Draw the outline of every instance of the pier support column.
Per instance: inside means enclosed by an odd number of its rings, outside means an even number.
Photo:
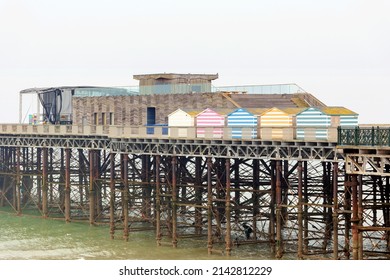
[[[384,191],[385,193],[385,205],[386,211],[383,212],[384,216],[385,227],[389,228],[390,226],[390,177],[388,176],[386,176],[386,187]],[[387,231],[384,237],[386,240],[387,251],[390,251],[390,231]],[[389,173],[390,171],[390,165],[387,164],[385,167],[386,172]]]
[[[303,178],[302,174],[303,170],[302,165],[302,161],[299,161],[298,164],[298,250],[297,255],[298,259],[303,259]]]
[[[226,159],[226,164],[225,162],[226,170],[225,174],[226,176],[226,192],[225,205],[226,231],[225,237],[226,251],[226,255],[229,256],[231,255],[232,246],[231,235],[231,206],[231,198],[230,191],[231,187],[230,176],[230,159]]]
[[[334,161],[333,166],[333,259],[336,260],[339,258],[338,255],[338,221],[338,170],[338,163]]]
[[[176,156],[172,156],[172,244],[175,249],[177,246],[177,195],[177,158]]]
[[[114,240],[115,232],[115,155],[114,153],[110,153],[110,238]]]
[[[66,149],[65,150],[65,220],[66,222],[70,222],[71,218],[71,206],[70,197],[71,189],[70,170],[71,151],[72,150],[68,148]]]
[[[253,201],[252,218],[252,226],[253,232],[252,239],[255,240],[257,239],[257,218],[259,214],[259,187],[260,183],[259,174],[259,168],[260,168],[258,159],[254,159],[253,162],[253,180],[252,185],[253,189],[252,196]]]
[[[309,223],[308,204],[309,200],[308,191],[308,179],[309,181],[308,174],[308,162],[304,160],[303,165],[303,202],[304,200],[303,215],[303,254],[308,254],[309,242]]]
[[[357,175],[351,175],[352,179],[351,185],[352,187],[352,221],[351,219],[352,225],[352,247],[353,259],[355,260],[359,259],[358,250],[359,252],[359,244],[358,227],[359,223],[358,212],[358,188]]]
[[[48,148],[42,148],[42,196],[42,213],[44,218],[48,218]]]
[[[157,246],[161,246],[161,240],[162,236],[161,229],[161,196],[160,173],[160,155],[156,155],[155,158],[155,179],[156,187],[155,191],[156,197],[156,236]]]
[[[86,173],[85,163],[84,159],[84,155],[82,149],[78,149],[78,154],[79,172],[78,170],[79,177],[78,181],[79,187],[79,193],[80,201],[79,199],[80,206],[84,206],[84,173]]]
[[[151,194],[150,175],[151,171],[150,156],[148,155],[143,155],[142,157],[141,155],[142,161],[141,179],[142,183],[141,182],[142,190],[142,206],[141,213],[143,218],[148,220],[149,221],[150,221],[151,215]]]
[[[42,210],[42,179],[40,176],[36,176],[37,190],[37,205],[39,210]],[[37,152],[36,169],[38,174],[41,173],[42,159],[42,150],[41,148],[37,148]]]
[[[90,213],[89,220],[90,225],[94,225],[95,221],[95,209],[96,205],[95,198],[95,172],[96,164],[95,151],[90,149],[89,154],[89,209]]]
[[[202,195],[203,191],[202,182],[202,172],[201,168],[202,158],[200,157],[196,157],[195,160],[195,202],[197,206],[195,209],[195,234],[198,235],[202,234],[202,207],[201,209],[202,203]]]
[[[358,188],[358,226],[361,227],[363,226],[363,180],[362,175],[359,175]],[[358,229],[358,247],[359,245],[358,252],[358,259],[361,260],[363,259],[363,233],[362,231]]]
[[[282,229],[282,207],[281,186],[281,175],[282,169],[280,160],[276,161],[276,206],[277,204],[276,213],[276,257],[278,258],[282,258],[283,254],[283,250]]]
[[[351,220],[351,185],[350,178],[347,174],[344,177],[344,218],[345,222],[344,239],[344,247],[343,249],[345,257],[348,259],[350,258],[350,240]]]
[[[60,210],[64,213],[65,219],[66,221],[66,214],[65,203],[66,205],[65,199],[66,193],[65,195],[66,187],[66,170],[65,164],[66,166],[65,160],[66,162],[65,156],[66,158],[64,149],[60,148],[60,166],[59,175],[58,188],[59,202],[59,206]]]
[[[95,160],[94,164],[95,164],[94,170],[94,174],[95,202],[95,222],[102,214],[102,182],[103,181],[99,180],[101,174],[100,173],[101,152],[100,150],[95,150]]]
[[[21,215],[22,214],[21,205],[21,179],[20,168],[21,154],[20,147],[17,147],[16,150],[16,176],[15,183],[16,201],[16,207],[17,215]]]
[[[208,225],[208,254],[212,254],[213,245],[212,230],[212,178],[211,174],[212,166],[212,162],[210,157],[208,157],[207,160],[207,205]]]
[[[275,221],[276,219],[275,214],[276,194],[276,167],[276,162],[274,161],[270,161],[270,177],[271,191],[270,212],[269,233],[269,241],[271,245],[271,249],[272,253],[275,253]]]
[[[123,200],[123,204],[124,234],[124,240],[127,241],[129,240],[129,194],[128,173],[128,154],[124,154],[123,157],[122,165],[123,175],[122,173],[123,179],[123,197],[122,195]]]

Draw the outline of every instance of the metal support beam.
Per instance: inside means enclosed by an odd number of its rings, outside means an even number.
[[[355,260],[359,259],[359,245],[358,228],[359,224],[358,211],[358,188],[357,175],[351,175],[352,179],[352,184],[351,182],[352,188],[352,221],[351,219],[352,225],[352,235],[353,259]]]
[[[155,189],[156,199],[156,237],[157,245],[161,247],[161,240],[162,236],[161,227],[161,199],[160,195],[161,195],[160,174],[160,155],[156,155],[155,158],[155,179],[156,185]]]
[[[178,243],[177,238],[177,158],[176,156],[172,156],[172,207],[172,244],[174,248],[176,248]]]
[[[303,174],[302,176],[303,170],[302,165],[302,161],[299,161],[298,164],[298,251],[297,255],[298,259],[303,259],[303,201]]]
[[[208,250],[208,254],[212,254],[213,245],[213,241],[212,234],[213,234],[212,229],[212,178],[211,174],[212,166],[212,162],[210,157],[208,157],[207,160],[207,206],[208,226],[208,246],[207,244]]]
[[[116,198],[115,189],[115,155],[114,153],[110,153],[110,202],[110,238],[114,240],[115,232],[115,196]]]
[[[95,176],[96,172],[95,171],[96,165],[95,160],[96,162],[95,151],[90,149],[89,154],[89,212],[90,216],[89,217],[89,221],[90,225],[94,225],[95,223],[95,215],[96,217],[95,210],[96,205],[95,198]]]
[[[225,164],[226,166],[225,172],[226,178],[226,192],[225,205],[226,231],[225,237],[226,251],[226,255],[229,256],[231,255],[232,246],[231,235],[231,222],[230,218],[231,214],[231,204],[230,199],[231,201],[230,188],[231,188],[230,181],[230,161],[231,160],[227,159]]]
[[[21,160],[21,156],[20,147],[17,147],[16,150],[16,174],[15,185],[16,201],[16,205],[13,207],[15,207],[17,211],[17,215],[21,215],[22,214],[21,205],[21,176],[20,172],[21,172],[20,168]]]
[[[333,166],[333,259],[336,260],[339,258],[338,253],[338,225],[339,225],[338,212],[339,207],[338,204],[338,163],[334,161]]]
[[[42,151],[42,158],[43,156],[42,163],[42,213],[44,218],[48,218],[48,148],[43,148]]]
[[[281,177],[282,168],[280,159],[276,162],[276,214],[276,257],[278,258],[282,258],[283,254],[283,250],[282,229],[282,208]]]
[[[70,222],[71,218],[71,197],[70,199],[71,189],[70,170],[71,150],[69,149],[65,149],[65,220],[66,222]]]
[[[128,173],[128,155],[124,153],[123,157],[122,164],[123,175],[122,173],[123,179],[123,197],[122,195],[123,201],[123,217],[124,235],[124,240],[127,241],[129,240],[129,194]]]

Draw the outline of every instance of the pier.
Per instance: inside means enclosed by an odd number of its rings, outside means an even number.
[[[278,259],[291,254],[300,259],[312,258],[335,259],[366,259],[375,258],[388,259],[390,255],[390,142],[389,128],[331,128],[327,140],[313,140],[308,132],[307,138],[297,139],[290,132],[285,139],[249,138],[233,139],[227,127],[222,128],[225,132],[222,138],[216,139],[209,128],[204,137],[179,137],[175,127],[167,127],[170,135],[164,135],[163,127],[154,127],[151,134],[147,126],[0,124],[0,210],[7,209],[18,215],[35,213],[45,218],[60,218],[65,222],[84,221],[92,225],[106,224],[111,238],[129,240],[134,231],[150,230],[155,232],[157,246],[181,247],[183,238],[191,238],[204,242],[205,254],[232,254],[238,246],[253,246],[260,243],[269,243]],[[180,128],[188,130],[185,135],[193,135],[191,128]]]

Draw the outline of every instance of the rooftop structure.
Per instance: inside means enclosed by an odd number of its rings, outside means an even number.
[[[45,88],[33,88],[20,91],[20,123],[25,122],[27,118],[37,120],[38,123],[47,119],[52,123],[95,125],[129,125],[164,124],[168,123],[168,115],[179,108],[190,108],[202,111],[207,108],[224,109],[249,108],[270,108],[275,107],[282,108],[325,107],[324,103],[295,84],[262,85],[215,87],[211,83],[218,78],[218,74],[193,74],[160,73],[152,74],[133,75],[134,79],[139,81],[139,86],[119,87],[68,86]],[[30,113],[23,111],[22,95],[35,93],[38,97],[35,105],[27,104],[28,110],[34,110]],[[151,114],[148,121],[148,112]]]

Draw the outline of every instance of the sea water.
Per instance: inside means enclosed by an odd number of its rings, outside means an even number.
[[[40,217],[23,215],[18,217],[13,213],[0,212],[0,260],[45,260],[49,259],[66,260],[84,259],[89,260],[167,260],[196,260],[263,259],[273,259],[270,246],[266,244],[246,245],[234,247],[231,256],[219,254],[208,255],[206,238],[199,239],[191,238],[179,239],[177,249],[170,246],[156,246],[155,231],[146,231],[130,232],[128,243],[122,239],[122,231],[116,231],[116,239],[110,239],[109,226],[91,226],[87,223],[74,222],[66,223],[62,220],[44,219]],[[223,249],[224,244],[218,245]]]

